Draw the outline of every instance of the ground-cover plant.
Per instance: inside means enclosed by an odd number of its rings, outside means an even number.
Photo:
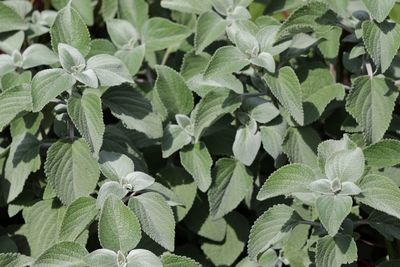
[[[180,267],[203,266],[273,267],[400,266],[400,113],[398,99],[400,80],[400,4],[395,0],[89,0],[4,0],[0,5],[0,266],[15,267],[85,266],[94,267]]]

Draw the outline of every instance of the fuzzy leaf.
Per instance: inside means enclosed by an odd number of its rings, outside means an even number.
[[[368,143],[375,143],[381,139],[388,128],[392,118],[392,114],[398,93],[394,87],[392,82],[382,77],[375,77],[371,78],[367,76],[363,76],[354,80],[352,89],[346,101],[346,109],[356,120],[363,128],[365,138]]]
[[[249,166],[252,164],[256,157],[261,145],[261,135],[259,131],[253,133],[251,129],[247,126],[241,127],[237,130],[235,138],[232,149],[234,154],[235,158],[247,166]]]
[[[79,267],[84,264],[83,259],[89,253],[84,247],[77,243],[71,242],[62,242],[53,246],[47,250],[37,258],[32,267]]]
[[[126,155],[114,152],[105,151],[101,151],[99,155],[100,170],[104,176],[113,181],[119,182],[121,179],[125,177],[130,173],[134,172],[134,164],[132,160]]]
[[[159,194],[151,192],[148,192],[132,198],[130,198],[128,206],[132,209],[139,219],[143,230],[146,234],[163,247],[171,251],[174,251],[175,231],[175,222],[172,210],[168,205],[163,197]]]
[[[123,83],[132,83],[133,81],[128,70],[121,60],[116,57],[109,55],[105,54],[101,54],[91,57],[87,62],[87,69],[92,69],[96,73],[98,80],[99,78],[100,85],[105,86],[114,86],[119,85]]]
[[[163,253],[165,254],[161,255],[161,260],[164,267],[184,267],[182,266],[189,267],[201,267],[201,265],[199,263],[192,259],[185,256],[173,255],[175,254],[167,253]]]
[[[201,14],[210,10],[211,10],[212,6],[211,5],[211,1],[207,0],[202,1],[192,0],[162,0],[160,5],[164,8],[166,8],[186,13],[190,13]]]
[[[164,130],[164,135],[162,139],[162,152],[163,158],[167,158],[177,151],[184,147],[184,146],[189,144],[191,141],[191,136],[183,129],[180,126],[176,125],[167,125],[167,126]]]
[[[153,253],[147,250],[143,249],[136,249],[131,251],[130,251],[126,258],[127,260],[127,267],[137,267],[146,266],[163,267],[163,266],[159,258]]]
[[[393,166],[399,164],[400,164],[400,141],[389,139],[385,139],[378,142],[367,147],[363,151],[364,155],[368,166],[380,168]]]
[[[317,242],[316,257],[316,267],[325,267],[327,266],[332,267],[339,267],[343,265],[341,264],[351,263],[357,260],[357,247],[355,242],[351,236],[339,234],[334,237],[327,236],[318,240]]]
[[[186,147],[180,151],[180,155],[181,163],[186,170],[191,174],[197,185],[199,189],[203,192],[207,191],[211,184],[211,167],[213,163],[212,159],[210,155],[206,146],[202,143],[198,143]]]
[[[7,32],[17,30],[26,30],[28,27],[23,18],[16,12],[12,8],[8,6],[4,3],[0,3],[0,32]]]
[[[82,139],[71,140],[65,139],[57,142],[52,145],[47,152],[47,159],[45,165],[45,172],[47,177],[63,203],[69,204],[76,199],[82,196],[87,196],[92,193],[95,188],[97,182],[100,174],[98,164],[92,157],[90,153],[89,148]]]
[[[382,22],[388,15],[391,10],[395,4],[396,0],[382,0],[378,1],[370,0],[362,0],[362,1],[367,8],[368,10],[371,14],[373,18],[379,22]]]
[[[219,160],[218,160],[213,170],[214,182],[211,186],[208,192],[208,197],[210,205],[210,214],[215,220],[222,217],[237,207],[244,197],[246,196],[250,189],[252,184],[252,176],[249,170],[241,163],[233,159],[224,158]]]
[[[21,254],[15,253],[1,253],[0,256],[0,266],[7,267],[23,267],[30,266],[32,263],[33,265],[34,259],[32,258]]]
[[[220,16],[216,13],[212,11],[208,11],[208,12],[201,14],[198,19],[196,25],[195,40],[195,44],[196,54],[200,53],[209,45],[219,38],[224,33],[226,28],[229,22],[225,20]]]
[[[116,251],[121,251],[125,253],[136,247],[141,238],[141,230],[139,221],[135,214],[126,206],[125,206],[123,202],[113,195],[110,195],[106,200],[101,210],[101,213],[99,221],[99,239],[102,247]]]
[[[325,166],[325,174],[329,180],[333,180],[339,178],[341,182],[347,182],[345,181],[355,182],[360,179],[364,172],[365,161],[364,156],[360,148],[356,148],[351,150],[344,150],[338,151],[332,154],[327,160]]]

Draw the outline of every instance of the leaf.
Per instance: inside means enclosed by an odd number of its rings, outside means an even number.
[[[167,48],[171,46],[175,46],[179,44],[188,37],[192,34],[191,29],[183,25],[175,23],[163,18],[159,17],[153,17],[145,22],[142,29],[143,39],[147,49],[150,51],[156,51],[161,50]]]
[[[184,267],[182,266],[189,267],[201,267],[201,264],[200,264],[194,260],[185,256],[174,255],[174,254],[169,253],[165,253],[161,255],[161,260],[164,267]]]
[[[83,261],[84,257],[89,253],[84,247],[77,243],[73,242],[62,242],[53,246],[47,250],[37,258],[32,267],[79,267],[83,265]]]
[[[208,197],[210,205],[210,215],[215,219],[219,219],[237,207],[241,201],[245,198],[251,187],[252,183],[252,176],[249,170],[242,164],[233,159],[223,158],[218,160],[213,170],[214,182],[208,192]]]
[[[372,58],[375,64],[381,67],[382,73],[386,71],[390,66],[392,61],[398,50],[400,46],[400,26],[394,23],[386,21],[379,24],[375,22],[371,21],[365,21],[362,25],[362,30],[363,34],[362,36],[366,49]]]
[[[101,101],[98,91],[91,89],[86,89],[82,95],[73,94],[68,101],[68,113],[71,119],[82,136],[91,149],[91,151],[97,158],[99,152],[102,145],[105,128],[103,120],[103,114],[102,110]]]
[[[204,253],[211,261],[215,266],[233,266],[233,264],[243,251],[247,237],[249,232],[249,228],[248,223],[246,218],[237,212],[234,212],[226,216],[227,222],[226,235],[224,240],[222,243],[218,243],[212,242],[205,240],[201,246],[201,248]]]
[[[308,165],[312,167],[317,167],[317,157],[316,155],[317,147],[321,140],[317,132],[313,128],[307,127],[301,128],[289,128],[285,137],[283,147],[284,152],[289,158],[290,163],[302,163]]]
[[[77,49],[84,55],[88,54],[90,50],[90,35],[85,23],[82,18],[79,14],[75,9],[71,7],[71,4],[67,4],[64,8],[59,11],[53,25],[50,30],[51,38],[51,43],[54,51],[58,53],[58,44],[63,43],[67,44]]]
[[[42,65],[51,65],[57,63],[59,60],[55,53],[46,46],[41,44],[34,44],[26,48],[22,54],[23,60],[23,69],[27,69]]]
[[[308,188],[309,184],[317,179],[317,178],[313,170],[308,166],[304,164],[290,164],[283,167],[272,173],[264,184],[261,188],[256,198],[261,201],[266,199],[275,197],[281,195],[289,195],[295,193],[302,193],[309,192]]]
[[[121,120],[127,129],[132,129],[145,134],[149,137],[155,139],[161,137],[163,133],[162,124],[160,116],[155,112],[153,107],[149,100],[144,97],[132,87],[128,85],[120,85],[122,86],[111,87],[102,95],[102,99],[105,105],[111,109],[113,115]]]
[[[119,85],[126,82],[131,84],[133,81],[130,75],[128,70],[121,60],[116,57],[109,55],[105,54],[102,54],[91,57],[87,62],[87,69],[93,69],[99,79],[100,85],[105,86],[114,86]]]
[[[0,92],[0,108],[2,112],[0,114],[0,131],[7,125],[14,119],[16,115],[25,110],[30,110],[32,105],[32,100],[29,86],[24,84],[22,85],[16,86],[7,90]]]
[[[229,91],[220,91],[216,92],[212,91],[203,97],[197,105],[192,114],[192,120],[194,124],[194,136],[196,141],[198,141],[208,127],[209,127],[216,121],[224,115],[228,113],[234,112],[241,104],[240,98],[234,93]]]
[[[96,201],[96,206],[99,210],[103,207],[104,203],[111,194],[119,199],[121,199],[127,195],[129,191],[123,187],[123,186],[120,182],[112,181],[108,181],[101,185],[101,186],[98,193]]]
[[[171,68],[166,66],[156,65],[157,79],[155,85],[156,91],[159,96],[162,103],[168,112],[170,116],[177,114],[187,114],[191,112],[194,105],[193,96],[191,91],[184,80],[182,76],[177,72]]]
[[[40,143],[35,136],[29,133],[25,133],[17,136],[13,138],[10,149],[9,156],[6,162],[5,169],[4,177],[7,182],[8,180],[7,186],[3,190],[3,191],[7,197],[6,199],[8,203],[12,201],[22,192],[23,192],[23,188],[28,177],[32,172],[36,172],[40,169],[41,161],[39,152],[40,148]]]
[[[128,69],[131,76],[132,76],[136,75],[139,71],[142,65],[145,55],[145,45],[141,45],[129,50],[120,50],[115,53],[115,56],[118,58],[125,64]]]
[[[28,208],[28,212],[25,217],[26,227],[27,232],[26,237],[29,243],[30,253],[32,257],[36,257],[43,253],[47,249],[59,241],[59,232],[60,228],[65,212],[65,208],[57,201],[50,199],[37,202],[32,207]]]
[[[163,266],[159,258],[153,253],[147,250],[143,249],[136,249],[131,251],[130,251],[126,258],[127,260],[127,267],[137,267],[146,266],[163,267]]]
[[[316,257],[316,267],[324,267],[328,266],[333,267],[339,267],[343,265],[341,264],[351,263],[357,260],[357,248],[356,244],[351,236],[339,234],[334,237],[327,236],[318,240],[317,242]]]
[[[329,180],[333,180],[339,178],[341,182],[347,182],[345,181],[355,182],[360,179],[364,172],[365,161],[363,153],[360,148],[356,148],[351,150],[344,150],[338,151],[332,154],[327,160],[325,166],[325,174]]]
[[[398,93],[391,82],[383,77],[375,77],[371,78],[367,76],[363,76],[354,80],[352,89],[346,100],[346,109],[356,120],[363,128],[365,138],[368,143],[375,143],[381,139],[388,128],[392,118],[392,114]]]
[[[353,202],[351,196],[333,195],[322,195],[317,198],[316,203],[316,207],[318,214],[320,220],[325,229],[328,231],[329,235],[333,237],[337,234],[340,227],[345,218],[350,214]]]
[[[119,260],[118,256],[122,254],[120,253],[118,254],[111,250],[107,249],[98,249],[85,256],[84,260],[87,265],[91,267],[120,267],[119,264]]]
[[[378,22],[382,22],[386,18],[393,7],[396,1],[394,0],[382,0],[378,2],[373,0],[362,0],[362,1],[374,19],[378,21]]]
[[[149,16],[149,4],[144,0],[119,0],[118,3],[118,8],[119,16],[123,19],[127,20],[137,29],[142,29],[144,23],[148,20]]]
[[[152,192],[148,192],[129,199],[129,206],[138,217],[144,232],[151,238],[163,247],[171,251],[174,251],[175,231],[175,222],[172,210],[161,195]]]
[[[399,203],[400,199],[400,190],[398,186],[390,179],[384,176],[373,174],[369,174],[362,179],[359,183],[362,193],[358,196],[356,198],[358,201],[375,209],[383,212],[398,218],[400,218],[400,209],[397,203]]]
[[[123,154],[114,152],[105,151],[101,151],[99,155],[99,160],[101,173],[110,180],[119,182],[123,178],[127,176],[130,173],[134,172],[134,164],[132,160],[127,156]]]
[[[216,51],[210,60],[207,66],[204,74],[204,78],[208,79],[213,77],[225,75],[235,73],[233,72],[238,72],[246,66],[250,64],[248,57],[237,48],[233,46],[224,46],[216,50]]]
[[[110,38],[115,45],[119,48],[125,49],[128,46],[130,46],[136,42],[138,38],[138,34],[136,30],[133,26],[132,24],[125,20],[117,19],[109,19],[111,20],[107,20],[106,27],[107,25],[107,31],[110,36]]]
[[[33,265],[34,259],[32,258],[21,254],[15,253],[1,253],[0,256],[0,266],[7,267],[21,267],[30,266],[32,263]]]
[[[212,11],[207,11],[209,12],[202,13],[199,17],[196,24],[195,39],[195,48],[197,54],[201,53],[204,49],[219,38],[224,33],[226,28],[228,25],[228,21],[225,20],[220,16],[216,13]]]
[[[121,251],[125,253],[136,247],[141,238],[141,229],[139,221],[135,214],[126,206],[125,206],[123,202],[113,195],[110,195],[105,201],[101,211],[99,222],[99,239],[102,246],[104,248],[110,249],[114,251]]]
[[[255,65],[266,69],[268,72],[273,73],[274,73],[276,69],[276,65],[273,57],[270,53],[266,52],[262,52],[255,58],[251,59],[251,63]]]
[[[191,136],[183,129],[179,126],[178,125],[174,125],[168,124],[164,130],[164,135],[163,135],[161,147],[162,147],[162,154],[163,158],[167,158],[177,151],[184,147],[184,146],[189,144],[191,141]]]
[[[104,20],[105,21],[109,20],[114,18],[118,10],[118,0],[103,0],[101,4],[101,13]]]
[[[161,3],[161,7],[182,12],[187,13],[201,14],[210,10],[211,10],[212,6],[211,5],[211,1],[207,0],[201,1],[200,2],[196,0],[162,0]]]
[[[277,77],[267,74],[263,77],[270,89],[273,94],[296,121],[298,123],[303,126],[304,122],[304,114],[302,100],[302,93],[299,81],[295,73],[291,67],[284,67],[279,70],[279,73]]]
[[[385,139],[378,142],[367,147],[363,151],[364,155],[368,166],[380,168],[393,166],[399,164],[400,164],[400,142],[396,140],[389,139]]]
[[[260,216],[255,222],[252,227],[250,231],[249,239],[247,248],[248,254],[251,259],[256,259],[257,256],[268,249],[272,246],[276,244],[289,234],[292,227],[293,221],[293,216],[297,213],[290,207],[282,204],[280,205],[276,205],[269,209]]]
[[[196,183],[198,187],[202,192],[206,192],[210,186],[212,178],[211,177],[211,167],[213,163],[212,159],[210,155],[206,146],[202,143],[197,143],[186,147],[180,151],[180,158],[182,166],[191,174]]]
[[[282,145],[283,143],[287,125],[286,124],[282,119],[281,122],[275,123],[270,125],[262,126],[260,127],[261,137],[262,144],[265,151],[274,158],[275,162],[277,160],[279,156],[283,153],[282,149]]]
[[[84,57],[79,50],[69,45],[63,43],[59,43],[58,46],[58,51],[60,63],[63,69],[64,69],[70,73],[73,73],[78,71],[74,71],[74,68],[80,67],[86,65],[86,61]]]
[[[82,196],[87,196],[92,193],[96,186],[99,176],[99,168],[97,162],[92,157],[88,147],[82,139],[70,140],[64,139],[53,144],[47,152],[47,159],[45,165],[45,172],[47,177],[57,193],[57,195],[64,204],[69,204],[76,199]]]
[[[33,111],[37,112],[43,109],[48,103],[59,95],[63,92],[71,89],[76,81],[73,77],[61,69],[48,69],[39,72],[33,77],[31,87],[32,85],[32,97]]]
[[[372,211],[369,216],[367,220],[369,225],[373,228],[375,229],[387,239],[389,240],[398,239],[400,236],[400,221],[398,218],[388,215],[385,213],[377,211]]]
[[[253,133],[249,126],[244,126],[246,127],[241,127],[237,130],[235,138],[232,149],[234,154],[235,158],[247,166],[251,165],[255,159],[261,145],[261,135],[259,131]]]
[[[3,32],[7,32],[17,30],[26,30],[28,27],[23,18],[16,13],[12,8],[8,6],[4,3],[0,3],[0,33]]]
[[[60,240],[65,241],[76,241],[79,236],[82,232],[88,228],[88,227],[99,213],[99,211],[96,207],[96,201],[91,197],[80,197],[74,201],[68,206],[60,227]]]

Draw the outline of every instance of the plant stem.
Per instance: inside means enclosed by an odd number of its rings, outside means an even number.
[[[373,76],[373,71],[371,63],[366,63],[365,66],[369,77],[372,78]]]
[[[69,118],[67,123],[67,127],[69,138],[72,139],[75,137],[75,127],[71,119]]]
[[[312,221],[304,220],[298,222],[301,224],[304,224],[316,227],[320,227],[322,226],[321,223]]]

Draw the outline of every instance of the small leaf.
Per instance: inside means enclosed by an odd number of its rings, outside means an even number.
[[[373,0],[362,0],[362,1],[367,8],[368,10],[371,14],[373,18],[379,22],[381,22],[386,18],[393,7],[396,1],[394,0],[382,0],[378,2]]]
[[[69,45],[63,43],[59,43],[58,46],[58,52],[61,66],[67,71],[69,72],[73,72],[74,71],[73,67],[79,67],[83,66],[84,67],[86,63],[84,56],[80,53],[80,51],[73,47]]]
[[[99,97],[99,92],[93,89],[86,89],[82,95],[73,94],[68,101],[68,114],[90,148],[92,153],[97,157],[103,142],[103,135],[105,130],[105,126],[103,120],[103,115],[100,96]]]
[[[386,21],[379,24],[375,22],[371,21],[365,21],[362,25],[363,36],[363,40],[366,48],[368,52],[371,56],[374,62],[377,66],[381,66],[382,73],[386,71],[390,66],[392,61],[398,50],[400,46],[400,25]]]
[[[101,151],[99,155],[100,170],[104,176],[113,181],[120,181],[130,173],[134,172],[134,164],[132,160],[127,156],[123,154],[114,152],[105,151]]]
[[[399,164],[400,164],[400,142],[396,140],[389,139],[385,139],[380,141],[365,148],[363,152],[368,166],[380,168],[393,166]]]
[[[129,173],[123,180],[123,182],[125,182],[131,186],[133,191],[138,192],[136,191],[141,191],[149,187],[154,184],[155,180],[154,178],[147,174],[142,172],[137,171],[135,172]]]
[[[90,50],[90,35],[85,23],[82,18],[79,14],[75,9],[71,7],[71,4],[67,4],[64,8],[59,11],[53,25],[50,30],[52,47],[55,52],[58,52],[58,44],[63,43],[67,44],[77,49],[85,56]]]
[[[146,21],[143,26],[142,31],[144,41],[146,48],[150,51],[156,51],[161,50],[167,48],[171,46],[175,46],[179,44],[193,33],[188,27],[183,25],[175,23],[169,20],[159,17],[155,17]]]
[[[199,189],[203,192],[207,191],[211,184],[211,167],[213,162],[211,157],[206,146],[202,143],[197,143],[186,147],[180,151],[180,157],[182,166],[191,174],[197,185]]]
[[[163,266],[159,258],[153,253],[147,250],[143,249],[135,249],[131,251],[130,251],[126,258],[127,260],[127,267],[137,267],[146,266],[163,267]]]
[[[69,204],[76,199],[82,196],[87,196],[92,193],[96,186],[99,176],[99,168],[97,162],[92,157],[88,147],[82,139],[69,140],[65,139],[57,142],[52,145],[47,152],[47,159],[45,165],[45,172],[47,177],[63,203]]]
[[[346,102],[346,109],[356,120],[363,128],[365,138],[368,143],[375,143],[381,139],[388,128],[392,118],[392,114],[398,93],[394,87],[392,82],[382,77],[375,77],[371,78],[367,76],[363,76],[355,79],[353,83],[353,87],[348,96]]]
[[[265,251],[277,243],[281,240],[286,236],[290,234],[290,231],[293,225],[293,216],[297,214],[295,212],[291,207],[284,205],[276,205],[271,208],[262,214],[255,222],[251,229],[249,237],[248,246],[248,254],[251,259],[256,259],[259,254]]]
[[[106,200],[102,208],[99,223],[99,239],[103,248],[107,248],[116,251],[121,251],[125,253],[136,247],[141,238],[141,230],[138,218],[136,216],[123,202],[111,194]]]
[[[261,188],[256,198],[261,201],[270,198],[281,195],[286,195],[296,193],[302,193],[309,192],[308,185],[316,179],[316,177],[313,171],[309,166],[302,164],[291,164],[283,167],[272,173],[264,184]]]
[[[162,103],[168,112],[169,115],[172,116],[176,114],[187,114],[192,111],[194,105],[192,92],[189,88],[181,75],[177,72],[171,68],[166,66],[156,65],[157,77],[158,75],[155,85],[156,91],[159,96]]]
[[[232,159],[225,158],[218,160],[213,170],[214,182],[208,192],[208,197],[210,205],[210,215],[215,219],[221,218],[228,213],[237,207],[250,190],[252,183],[252,176],[249,170],[242,164]]]
[[[342,223],[351,211],[353,201],[352,201],[351,197],[347,196],[335,195],[322,195],[317,198],[316,203],[316,207],[320,221],[324,227],[332,237],[336,235]]]
[[[259,131],[254,132],[247,126],[241,127],[237,130],[235,138],[232,149],[234,154],[235,158],[247,166],[251,165],[256,157],[258,152],[261,145],[261,135]]]
[[[99,209],[103,208],[104,203],[110,195],[114,195],[117,199],[121,199],[128,194],[128,190],[123,187],[121,183],[114,181],[106,181],[100,188],[97,197],[96,203],[96,207]]]
[[[12,8],[8,6],[4,3],[0,3],[0,32],[7,32],[17,30],[26,30],[28,27],[23,18],[16,13]]]
[[[138,39],[138,34],[135,28],[128,21],[119,19],[109,19],[111,20],[107,20],[106,27],[107,25],[107,32],[108,32],[113,43],[119,48],[124,48],[134,44]]]
[[[187,13],[201,14],[210,10],[211,10],[212,6],[211,5],[211,1],[207,0],[202,1],[192,0],[162,0],[161,3],[161,7],[182,12]]]
[[[191,136],[183,129],[179,126],[178,125],[174,125],[168,124],[164,130],[164,135],[162,139],[162,154],[163,158],[167,158],[177,151],[184,147],[186,145],[188,145],[191,141]]]
[[[267,83],[271,90],[273,94],[285,108],[296,121],[298,123],[303,126],[304,120],[304,114],[302,100],[302,93],[299,81],[295,73],[291,67],[284,67],[279,70],[279,73],[277,77],[267,74],[264,77],[264,79]]]
[[[275,72],[276,66],[273,56],[270,53],[266,52],[262,52],[255,58],[251,59],[251,63],[255,65],[266,69],[268,72],[273,73]]]
[[[150,237],[159,244],[170,251],[174,251],[175,229],[175,222],[172,210],[168,205],[162,196],[156,193],[151,192],[145,193],[129,199],[129,206],[135,213],[138,217],[142,226],[143,231]]]
[[[357,260],[357,247],[355,242],[351,236],[339,234],[334,237],[327,236],[318,240],[317,242],[316,257],[316,267],[324,267],[328,266],[333,267],[339,267],[343,264],[351,263]]]
[[[220,76],[235,73],[233,72],[238,72],[246,66],[250,64],[250,62],[246,55],[237,48],[233,46],[225,46],[216,50],[216,51],[209,62],[204,74],[204,78],[208,79],[216,76]]]
[[[23,60],[23,66],[21,66],[25,69],[29,69],[37,66],[44,65],[51,65],[57,63],[59,60],[56,54],[46,46],[41,44],[34,44],[28,47],[22,54]]]
[[[116,57],[109,55],[105,54],[102,54],[91,57],[87,62],[87,69],[93,69],[99,79],[100,85],[105,86],[114,86],[119,85],[126,82],[131,84],[133,81],[130,75],[128,70],[121,60]]]
[[[79,236],[90,224],[95,218],[98,215],[99,211],[96,207],[96,201],[91,197],[82,197],[77,199],[68,206],[60,228],[60,240],[65,241],[75,241]]]
[[[400,200],[400,189],[393,181],[386,177],[379,175],[372,174],[365,176],[359,183],[362,193],[355,198],[362,203],[371,207],[375,209],[396,217],[400,219],[400,209],[398,204]]]
[[[350,181],[351,182],[355,182],[360,179],[364,172],[365,161],[364,156],[360,148],[356,148],[352,150],[344,150],[338,151],[332,154],[327,160],[325,166],[325,175],[331,180],[338,178],[342,182]]]
[[[196,24],[195,39],[195,48],[197,54],[201,53],[204,49],[220,37],[224,33],[226,28],[228,25],[228,21],[225,20],[220,16],[216,13],[212,11],[208,11],[208,12],[201,14],[198,19]]]
[[[43,109],[48,103],[59,95],[63,92],[71,89],[76,81],[72,76],[61,69],[49,69],[38,72],[33,78],[32,81],[32,97],[33,111],[37,112]]]
[[[117,253],[111,250],[105,249],[98,249],[88,254],[84,259],[85,263],[91,267],[120,267],[118,264]]]
[[[53,246],[40,255],[31,267],[59,267],[63,266],[74,267],[79,267],[84,264],[83,259],[89,253],[84,247],[77,243],[73,242],[62,242]]]

